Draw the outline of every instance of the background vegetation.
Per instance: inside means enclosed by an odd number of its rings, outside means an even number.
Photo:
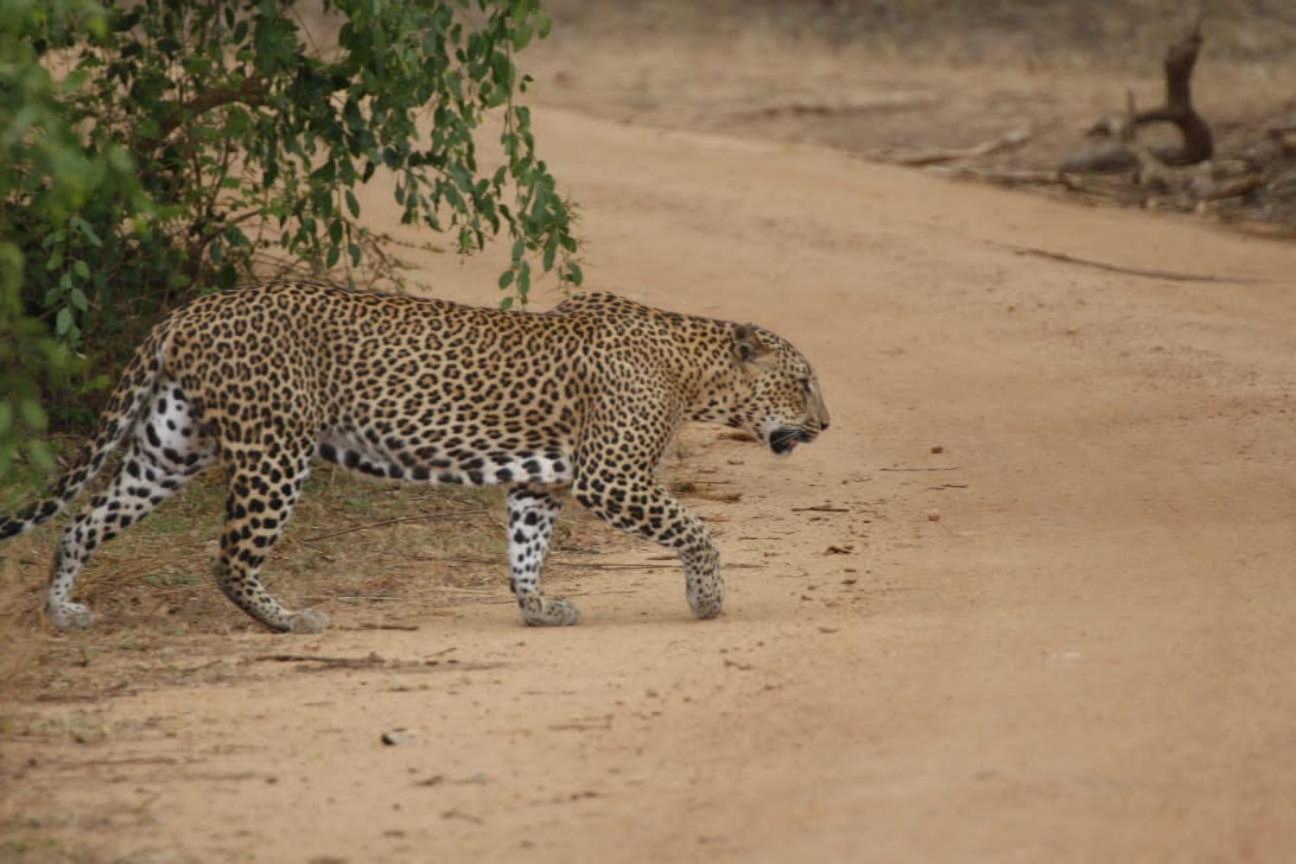
[[[52,425],[89,421],[111,371],[159,315],[198,293],[225,288],[251,276],[290,270],[335,271],[351,281],[400,280],[383,239],[365,230],[355,189],[381,170],[393,172],[404,221],[449,234],[460,252],[477,251],[495,234],[511,237],[511,260],[500,280],[504,305],[526,300],[536,269],[579,284],[570,209],[536,150],[528,109],[516,101],[529,82],[515,64],[515,55],[549,28],[536,0],[324,0],[324,14],[337,23],[336,44],[316,45],[300,24],[292,0],[160,0],[112,6],[89,0],[10,0],[0,25],[0,476],[11,475],[16,462],[47,471],[54,462],[43,437]],[[483,165],[473,135],[489,111],[500,116],[501,165]]]

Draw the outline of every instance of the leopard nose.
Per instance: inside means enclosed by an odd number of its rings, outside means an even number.
[[[830,425],[829,421],[825,420],[821,422],[820,427],[821,431],[826,431]]]

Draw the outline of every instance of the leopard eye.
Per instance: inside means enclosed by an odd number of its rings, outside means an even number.
[[[813,383],[812,378],[806,377],[801,379],[802,388],[804,393],[808,395],[813,391]]]

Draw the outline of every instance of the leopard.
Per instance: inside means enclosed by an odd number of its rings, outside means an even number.
[[[582,614],[569,599],[544,594],[541,577],[563,503],[570,497],[608,524],[663,546],[682,562],[688,606],[698,620],[721,615],[725,594],[718,549],[704,524],[659,479],[659,467],[676,431],[688,421],[721,424],[783,457],[829,428],[830,418],[815,370],[794,345],[764,327],[656,309],[612,293],[582,290],[547,311],[509,310],[302,279],[280,279],[207,294],[178,307],[154,325],[123,369],[95,429],[42,500],[0,520],[0,540],[21,534],[63,512],[90,485],[90,500],[61,531],[44,600],[47,617],[60,631],[87,627],[94,617],[86,605],[71,600],[78,577],[96,549],[141,520],[204,470],[223,469],[225,502],[214,581],[232,603],[271,632],[318,633],[329,623],[322,610],[286,608],[268,589],[261,574],[267,555],[280,539],[317,459],[392,482],[506,486],[508,581],[525,625],[557,626],[577,624]]]

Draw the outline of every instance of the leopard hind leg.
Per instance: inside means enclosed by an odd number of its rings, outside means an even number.
[[[580,619],[580,611],[566,599],[545,597],[541,589],[541,576],[562,502],[557,496],[536,487],[523,485],[511,489],[507,498],[511,586],[526,624],[533,626],[562,626],[576,624]]]
[[[199,423],[198,410],[175,383],[162,378],[152,391],[146,411],[137,420],[130,444],[103,493],[96,495],[64,530],[57,546],[46,597],[46,612],[59,630],[89,626],[93,617],[86,605],[70,600],[78,578],[95,549],[144,518],[178,490],[188,480],[216,461],[216,445]]]

